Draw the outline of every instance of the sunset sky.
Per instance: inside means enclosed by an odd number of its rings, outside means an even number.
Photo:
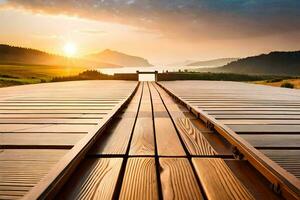
[[[154,64],[170,63],[187,60],[201,60],[225,57],[241,57],[269,52],[275,50],[300,50],[300,0],[165,0],[42,0],[0,0],[0,43],[39,49],[58,54],[64,54],[64,46],[69,43],[76,45],[77,51],[75,55],[79,56],[100,51],[108,48],[130,54],[144,57]]]

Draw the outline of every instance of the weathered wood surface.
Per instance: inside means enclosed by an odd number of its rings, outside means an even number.
[[[184,150],[177,135],[176,130],[171,120],[172,119],[164,118],[156,118],[155,121],[156,141],[157,142],[158,154],[160,156],[184,156],[185,154]]]
[[[250,132],[270,133],[274,132],[279,133],[299,133],[300,135],[300,124],[298,125],[288,125],[285,124],[281,125],[227,125],[234,130],[239,133],[252,133]]]
[[[300,135],[294,134],[291,135],[287,134],[243,134],[242,137],[248,141],[255,147],[260,148],[286,148],[284,149],[291,148],[299,148],[300,146]]]
[[[25,195],[41,178],[47,174],[47,173],[61,158],[63,156],[67,153],[67,150],[61,150],[57,149],[53,150],[39,149],[2,149],[0,152],[0,199],[18,199]]]
[[[239,119],[229,119],[227,120],[219,120],[221,123],[229,125],[237,125],[241,124],[245,125],[249,124],[250,125],[295,125],[300,124],[300,120],[289,119],[283,120],[277,120],[271,119],[273,120],[267,119],[254,119],[248,120],[250,119],[245,120]]]
[[[189,161],[185,158],[161,158],[159,160],[161,169],[160,173],[162,185],[163,198],[168,200],[169,199],[203,199],[200,189],[195,176],[190,165]]]
[[[247,160],[223,159],[226,164],[234,174],[239,180],[247,189],[255,199],[269,199],[267,200],[283,199],[278,195],[270,188],[270,184],[265,177],[264,177],[252,166],[251,166]]]
[[[125,155],[127,149],[129,144],[130,137],[132,133],[134,127],[135,121],[135,117],[137,116],[139,107],[139,102],[141,98],[142,92],[142,86],[140,86],[130,102],[117,118],[114,121],[109,129],[102,134],[98,142],[94,145],[89,154],[92,155]]]
[[[216,155],[217,153],[212,147],[207,140],[199,130],[194,127],[194,126],[188,118],[177,118],[176,122],[175,122],[177,129],[178,127],[179,132],[182,137],[184,142],[188,149],[191,155]]]
[[[73,176],[67,184],[63,187],[58,195],[57,199],[71,199],[69,200],[78,199],[87,199],[85,200],[94,199],[104,200],[112,199],[121,167],[122,162],[123,158],[103,158],[99,159],[85,159]]]
[[[281,151],[284,153],[288,148],[300,149],[300,145],[298,141],[300,134],[300,91],[281,88],[271,87],[252,84],[233,82],[207,81],[173,81],[169,82],[161,82],[161,84],[177,96],[183,100],[189,105],[194,107],[214,118],[219,122],[224,124],[256,147],[266,150],[271,150],[276,148],[276,151]],[[291,172],[295,161],[293,156],[287,154],[285,159],[292,160],[284,165],[273,157],[269,157]],[[296,167],[293,171],[294,176],[300,174],[300,169]]]
[[[223,160],[219,158],[193,158],[193,163],[195,167],[197,173],[200,179],[205,192],[208,199],[238,199],[243,200],[250,199],[254,199],[254,198],[244,185],[240,182]]]
[[[156,176],[155,166],[155,162],[154,158],[129,158],[127,163],[121,190],[120,194],[119,199],[136,199],[153,200],[158,199],[158,188]]]
[[[211,156],[214,155],[218,155],[222,156],[224,155],[228,156],[232,156],[232,147],[223,137],[216,133],[212,133],[212,131],[207,128],[203,122],[196,118],[196,116],[192,113],[185,107],[179,104],[172,99],[163,89],[158,86],[155,87],[160,94],[171,116],[175,123],[175,124],[184,144],[188,150],[191,155],[202,155],[200,150],[206,147],[211,145],[213,150],[214,148],[215,153],[211,155],[212,152],[207,155]],[[187,121],[189,127],[183,127],[184,132],[178,125],[178,120]],[[193,131],[186,133],[188,131],[187,128],[193,128]],[[204,145],[200,144],[197,144],[199,138],[200,143],[204,141]],[[210,151],[210,146],[206,150]],[[199,152],[197,154],[197,148]],[[191,133],[193,135],[188,135]],[[196,147],[193,146],[196,145]]]
[[[270,150],[266,149],[267,150],[261,150],[262,152],[273,160],[275,161],[281,166],[289,172],[293,174],[299,179],[300,179],[300,150],[279,150],[274,149]]]
[[[266,115],[266,113],[264,114],[242,114],[244,113],[234,114],[231,115],[227,113],[225,114],[213,114],[214,117],[219,120],[226,119],[251,119],[262,120],[266,119],[279,120],[288,120],[292,119],[293,120],[297,119],[298,120],[300,119],[300,115],[290,115],[278,114],[274,114]]]
[[[43,134],[37,133],[0,133],[0,146],[21,146],[19,147],[26,146],[40,146],[40,147],[49,145],[52,146],[72,146],[76,144],[79,140],[83,138],[86,134],[79,134],[65,133],[67,134],[61,133],[57,134],[47,133],[41,133]]]
[[[231,146],[227,140],[218,133],[210,129],[184,106],[179,104],[161,88],[153,83],[142,83],[130,102],[114,117],[111,122],[86,150],[87,154],[80,154],[77,143],[82,143],[110,112],[101,110],[102,106],[116,105],[124,99],[134,85],[126,85],[122,83],[122,87],[111,86],[109,90],[104,87],[104,94],[93,96],[96,91],[85,91],[87,99],[80,98],[79,93],[73,97],[67,95],[60,98],[56,95],[47,100],[45,93],[40,97],[21,98],[0,100],[0,106],[8,101],[11,108],[22,107],[34,108],[41,105],[51,110],[18,110],[6,110],[0,111],[0,135],[5,136],[5,140],[1,142],[11,148],[24,148],[6,150],[0,154],[0,162],[12,168],[5,180],[11,185],[0,184],[0,197],[21,197],[29,191],[34,192],[52,179],[51,175],[53,171],[58,176],[56,168],[65,169],[70,173],[63,173],[58,181],[54,180],[56,189],[42,195],[57,199],[179,199],[277,199],[277,195],[268,187],[269,183],[248,161],[232,160]],[[69,157],[69,153],[77,150],[76,165],[72,161],[75,171],[71,170],[64,164],[59,163]],[[210,103],[209,99],[198,102],[197,98],[193,103],[200,103],[206,101],[203,105],[214,106],[219,106],[218,97],[222,96],[223,92],[215,96],[214,103]],[[239,106],[250,105],[245,98],[242,102],[232,103],[228,102],[227,106]],[[25,163],[18,166],[25,166],[24,172],[12,165],[16,163]],[[39,164],[36,174],[30,174],[30,168],[34,168],[36,163]],[[70,150],[58,150],[64,145],[74,147]],[[285,104],[288,106],[297,104],[296,101]],[[39,149],[26,149],[31,145]],[[42,154],[43,158],[39,158],[38,154],[41,150]],[[247,120],[256,122],[256,118]],[[8,171],[4,168],[0,173]],[[8,95],[4,98],[14,98]],[[13,179],[20,174],[19,179]],[[11,117],[5,119],[6,114]],[[28,199],[33,196],[27,194]],[[61,107],[65,110],[56,110]],[[51,147],[55,149],[42,149]],[[123,90],[118,94],[118,89]],[[225,118],[230,121],[235,119]],[[98,107],[94,111],[93,106]],[[13,185],[9,181],[14,180]],[[86,110],[81,107],[90,108]],[[18,153],[25,151],[29,153]],[[107,94],[108,90],[112,95]],[[257,104],[252,102],[253,106]]]
[[[136,87],[137,82],[123,81],[76,81],[72,82],[53,83],[19,86],[0,89],[0,147],[4,150],[1,150],[0,155],[1,162],[0,167],[0,199],[5,198],[21,198],[45,177],[70,149],[78,144],[84,138],[89,134],[96,134],[97,130],[95,130],[112,111],[116,107],[128,97]],[[13,153],[13,156],[7,156],[8,152]],[[56,159],[51,158],[57,154]]]
[[[135,128],[134,130],[129,154],[132,155],[154,155],[154,151],[155,147],[154,142],[154,138],[153,125],[152,118],[138,118],[136,122]]]
[[[111,129],[105,132],[101,135],[101,139],[95,144],[90,153],[90,154],[97,155],[116,155],[120,154],[124,155],[126,152],[127,147],[129,143],[129,139],[133,128],[134,122],[134,118],[121,118],[116,120],[116,122],[112,125]]]

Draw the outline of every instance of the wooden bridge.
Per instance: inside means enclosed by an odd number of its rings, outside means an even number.
[[[0,89],[0,199],[179,199],[300,199],[300,91],[232,82],[195,81],[149,82],[113,81],[76,81],[72,82],[42,84],[12,87]]]

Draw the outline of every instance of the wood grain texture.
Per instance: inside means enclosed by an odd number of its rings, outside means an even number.
[[[251,124],[258,125],[294,125],[300,124],[300,120],[296,119],[285,119],[281,120],[273,119],[225,119],[223,120],[219,120],[221,123],[231,125],[240,125],[238,124],[244,125],[248,125],[246,124],[253,125]]]
[[[71,124],[90,125],[97,125],[101,119],[67,119],[63,118],[55,119],[48,119],[44,118],[40,119],[19,119],[16,118],[12,119],[0,119],[0,124]]]
[[[41,146],[45,145],[62,146],[67,145],[65,146],[75,145],[79,140],[83,138],[86,134],[75,134],[69,133],[65,134],[61,133],[59,134],[45,133],[40,134],[38,133],[0,133],[1,140],[0,141],[0,145],[4,145],[6,146],[13,145],[17,145],[21,146],[28,145]]]
[[[262,152],[285,169],[286,170],[291,173],[299,179],[300,179],[300,150],[282,150],[278,149],[280,150],[261,150]]]
[[[120,154],[124,155],[126,152],[127,147],[129,142],[130,135],[131,135],[134,123],[135,118],[120,118],[122,119],[117,119],[115,123],[108,131],[103,133],[100,138],[98,142],[93,146],[90,152],[90,154],[97,155],[105,154],[109,155],[114,154],[112,155]]]
[[[125,101],[136,87],[136,82],[126,81],[76,81],[78,82],[49,83],[45,84],[21,86],[6,88],[0,88],[0,147],[6,147],[10,150],[0,150],[0,199],[9,199],[20,198],[35,190],[45,183],[53,181],[58,173],[49,174],[49,172],[59,171],[61,166],[68,164],[68,158],[75,156],[73,152],[67,156],[64,155],[83,147],[84,141],[89,139],[93,135],[97,133],[96,128],[100,129],[100,124],[104,123],[103,119],[108,116]],[[71,150],[60,150],[60,148],[71,148]],[[79,147],[75,148],[78,143]],[[41,181],[46,176],[45,180]],[[52,167],[57,164],[55,168]]]
[[[254,198],[242,183],[238,179],[233,173],[223,160],[219,158],[193,158],[192,161],[195,167],[197,173],[204,189],[208,199],[214,199],[218,200],[221,199],[225,200],[234,199],[245,200],[250,199],[254,199]]]
[[[282,197],[274,192],[270,186],[270,182],[264,177],[246,160],[225,159],[227,160],[224,160],[227,165],[239,180],[247,189],[252,195],[255,199],[260,199],[277,200],[282,199]]]
[[[136,122],[135,128],[134,130],[129,153],[131,155],[154,155],[154,148],[155,150],[154,143],[154,138],[153,125],[152,118],[138,118]]]
[[[300,133],[300,125],[226,125],[229,127],[233,130],[239,133],[249,133],[254,132],[275,133]]]
[[[0,133],[9,132],[33,132],[31,133],[47,132],[87,132],[95,128],[97,126],[95,125],[77,125],[71,124],[73,125],[57,124],[10,124],[0,124]]]
[[[275,185],[279,184],[282,191],[282,195],[287,199],[291,196],[297,196],[292,191],[299,191],[300,181],[286,171],[288,171],[298,176],[300,171],[295,155],[288,155],[288,149],[295,149],[299,150],[300,147],[296,139],[300,132],[300,128],[299,117],[300,113],[299,106],[300,94],[298,90],[290,90],[281,88],[261,86],[252,84],[234,82],[206,81],[171,81],[169,82],[159,82],[162,86],[175,95],[188,107],[192,106],[200,115],[203,120],[210,120],[215,123],[217,131],[226,137],[236,139],[247,148],[244,154],[246,158],[249,158],[249,162],[258,169]],[[284,168],[283,169],[272,162],[253,148],[249,143],[252,143],[262,151],[271,151],[276,149],[276,154],[281,151],[281,155],[277,157],[272,154],[265,154]],[[252,153],[256,159],[252,159]],[[227,125],[223,126],[221,122]],[[296,141],[292,142],[293,138]]]
[[[158,195],[156,175],[155,166],[155,162],[154,158],[129,158],[126,167],[126,169],[119,198],[120,199],[137,199],[150,200],[154,200],[158,199]]]
[[[191,155],[216,155],[217,153],[208,142],[206,139],[199,130],[197,130],[188,118],[177,118],[175,122],[177,128],[185,144]]]
[[[155,126],[158,154],[160,156],[182,156],[186,155],[183,148],[177,135],[176,130],[170,118],[155,118]]]
[[[189,162],[186,158],[160,158],[159,160],[161,168],[160,174],[162,186],[163,198],[167,200],[176,199],[184,199],[188,200],[197,199],[203,199],[200,189],[197,183],[196,178],[193,172]]]
[[[88,199],[86,200],[95,199],[93,200],[100,199],[98,200],[112,199],[116,185],[120,170],[123,159],[121,158],[102,158],[100,159],[86,159],[79,167],[75,174],[65,186],[61,190],[57,197],[59,199]]]
[[[67,150],[44,150],[18,149],[2,149],[0,152],[0,199],[19,199],[23,196],[36,184],[42,179],[55,164],[57,162],[67,153]]]
[[[281,120],[295,119],[299,120],[300,119],[300,115],[295,114],[297,115],[285,114],[287,115],[279,114],[271,114],[271,112],[268,116],[267,113],[263,114],[258,114],[260,113],[254,114],[245,114],[239,113],[241,114],[231,114],[233,115],[227,114],[213,114],[214,117],[219,120],[224,119],[260,119],[264,119]]]
[[[286,134],[242,134],[241,137],[242,137],[246,140],[252,145],[257,148],[295,148],[300,147],[300,135],[298,134],[288,134],[284,133]]]

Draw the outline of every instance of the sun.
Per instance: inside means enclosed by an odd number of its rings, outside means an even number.
[[[75,44],[71,42],[69,42],[65,44],[64,47],[64,52],[66,56],[71,57],[75,55],[77,51],[77,48]]]

